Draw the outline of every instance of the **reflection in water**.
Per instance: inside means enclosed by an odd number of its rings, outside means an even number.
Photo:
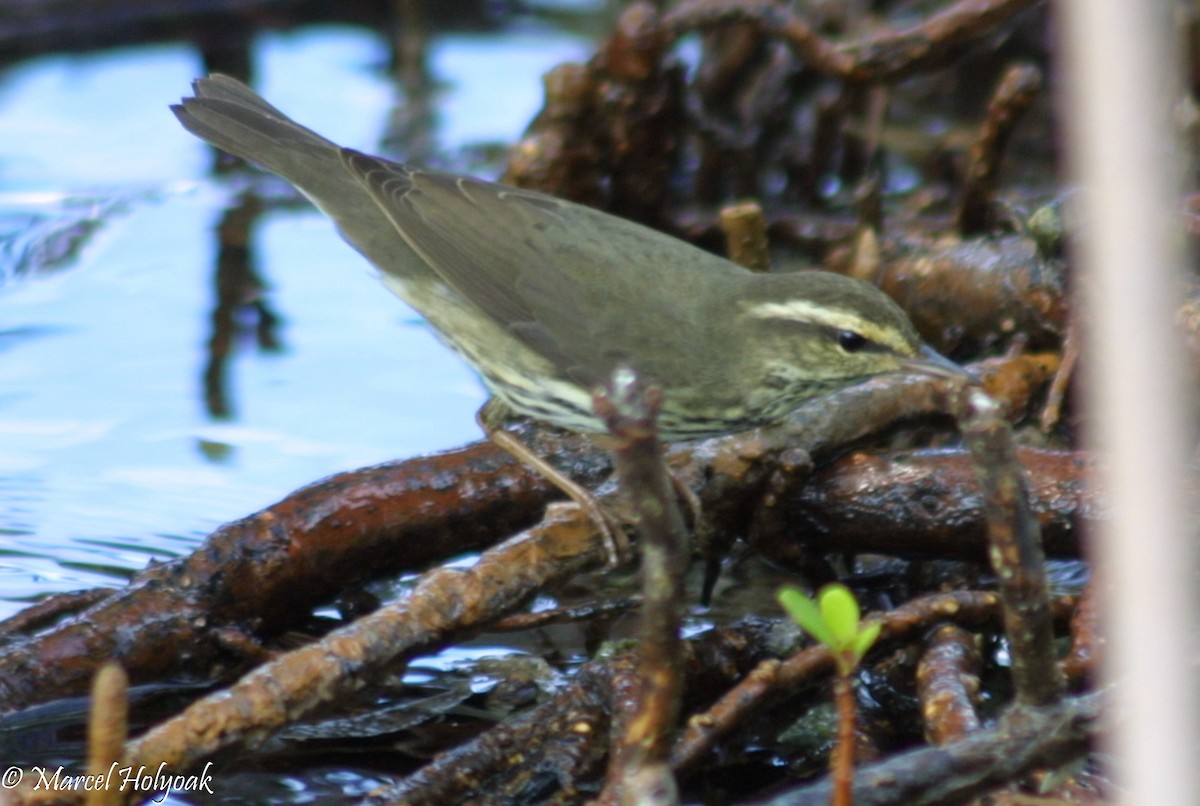
[[[192,45],[177,45],[25,62],[5,70],[0,110],[0,233],[7,233],[0,254],[0,618],[39,594],[113,583],[112,572],[141,570],[152,557],[178,556],[220,524],[274,503],[292,490],[330,473],[462,444],[480,437],[471,417],[483,398],[474,376],[440,346],[419,319],[382,288],[314,210],[275,190],[279,183],[245,170],[212,172],[215,153],[183,132],[167,109],[205,69]],[[525,28],[505,33],[435,33],[396,58],[404,86],[398,91],[377,68],[388,61],[383,38],[365,28],[310,28],[286,34],[255,32],[252,49],[204,43],[201,57],[215,69],[239,73],[238,60],[254,65],[260,88],[342,143],[377,151],[390,100],[405,97],[402,153],[459,154],[483,140],[513,141],[538,108],[541,74],[563,59],[578,58],[591,49],[581,38]],[[288,323],[286,352],[280,349],[282,320]]]
[[[437,150],[435,138],[437,121],[436,86],[430,67],[429,39],[424,17],[425,4],[412,0],[403,0],[389,30],[393,53],[393,73],[401,95],[392,106],[382,143],[386,151],[399,155],[403,161],[424,165],[434,165]]]
[[[264,206],[253,191],[241,194],[237,205],[226,211],[216,231],[218,241],[215,279],[216,303],[211,316],[212,329],[208,343],[208,358],[203,374],[206,407],[211,417],[224,420],[232,416],[233,410],[229,396],[226,370],[233,348],[251,333],[259,349],[265,352],[278,352],[281,346],[276,332],[280,319],[271,309],[263,294],[265,286],[257,271],[253,238],[254,228]]]
[[[50,198],[34,199],[32,204],[18,194],[9,209],[0,208],[0,285],[24,276],[48,273],[70,267],[78,261],[84,249],[106,222],[126,212],[130,199],[124,194],[98,196],[50,194]]]

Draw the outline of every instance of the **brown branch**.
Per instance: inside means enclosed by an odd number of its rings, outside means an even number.
[[[965,236],[987,233],[991,222],[990,212],[1000,165],[1008,142],[1018,122],[1032,103],[1042,85],[1042,72],[1031,65],[1014,65],[1007,70],[992,97],[983,123],[971,147],[962,195],[957,216],[958,231]]]
[[[505,796],[516,802],[529,783],[531,769],[538,775],[552,775],[563,792],[574,792],[580,781],[595,776],[604,758],[610,725],[611,701],[618,679],[631,679],[635,663],[632,653],[625,652],[603,662],[591,661],[583,665],[559,693],[526,713],[492,727],[479,736],[442,753],[399,783],[373,792],[369,803],[429,806],[466,802],[478,793],[478,782],[488,781],[488,794],[497,801]]]
[[[374,803],[432,804],[460,802],[476,790],[479,781],[487,781],[490,795],[516,797],[528,783],[530,774],[553,775],[561,796],[570,799],[596,773],[603,758],[610,715],[632,701],[640,687],[634,653],[622,653],[610,659],[588,662],[551,700],[518,717],[495,726],[469,742],[444,753],[396,787],[377,793]],[[687,686],[690,701],[709,701],[711,691],[723,689],[745,674],[738,685],[725,693],[714,707],[690,719],[685,735],[671,754],[682,774],[698,765],[714,742],[775,701],[775,695],[789,695],[802,688],[818,685],[833,669],[832,659],[823,650],[806,649],[786,661],[770,660],[753,665],[778,644],[778,634],[756,621],[737,630],[718,628],[688,641]],[[883,616],[882,649],[917,640],[932,625],[946,621],[974,630],[994,630],[1000,623],[999,598],[991,593],[963,592],[923,597]]]
[[[806,23],[785,7],[775,2],[740,2],[736,0],[695,0],[681,3],[664,16],[663,25],[674,40],[695,29],[704,29],[734,22],[752,22],[761,26],[765,32],[786,41],[796,54],[804,63],[825,74],[843,77],[848,76],[854,65],[853,60],[845,54],[833,43],[820,36]]]
[[[563,795],[576,794],[584,781],[597,776],[606,751],[612,712],[620,711],[640,686],[637,680],[638,663],[633,652],[622,652],[611,658],[586,662],[551,700],[439,756],[399,784],[379,793],[373,802],[436,806],[465,801],[475,790],[475,782],[487,780],[490,796],[518,799],[527,786],[531,769],[539,776],[553,775]],[[769,631],[760,625],[739,629],[717,629],[688,640],[687,688],[707,690],[726,687],[760,661],[769,643]]]
[[[1004,603],[1005,630],[1013,659],[1012,670],[1018,704],[1041,707],[1056,702],[1062,694],[1063,680],[1055,662],[1052,620],[1043,552],[1038,525],[1030,506],[1027,482],[1018,463],[1010,425],[1000,418],[998,405],[979,388],[969,386],[959,391],[951,391],[951,407],[959,410],[958,419],[964,440],[976,461],[980,483],[984,491],[984,508],[988,525],[990,562],[997,576]]]
[[[816,32],[786,6],[772,2],[743,2],[739,0],[694,0],[679,5],[665,16],[663,23],[675,39],[690,31],[733,22],[755,22],[768,34],[784,40],[806,66],[828,76],[859,83],[894,81],[922,70],[944,66],[966,44],[989,33],[1021,11],[1036,4],[1040,0],[959,0],[937,14],[910,28],[883,33],[861,41],[844,45],[832,42]]]
[[[983,360],[970,365],[971,372],[980,379],[986,392],[1001,405],[1003,418],[1015,423],[1022,421],[1030,410],[1031,404],[1036,401],[1041,390],[1046,387],[1048,378],[1053,382],[1061,370],[1062,358],[1056,353],[1029,353],[1007,358]]]
[[[1081,355],[1082,332],[1077,319],[1072,317],[1068,324],[1062,345],[1062,361],[1052,380],[1046,395],[1045,405],[1039,419],[1039,424],[1043,431],[1050,432],[1063,416],[1063,408],[1069,386],[1075,375],[1075,370]]]
[[[937,384],[931,382],[927,376],[884,376],[820,398],[799,408],[787,418],[787,429],[770,432],[769,436],[786,440],[788,449],[805,451],[814,457],[826,456],[893,423],[935,414],[945,415],[945,400]],[[1006,411],[1015,413],[1023,410],[1029,401],[1021,397],[1031,394],[1049,378],[1057,364],[1053,357],[1036,355],[972,365],[968,369],[980,375],[989,390],[1003,396]],[[1002,379],[1011,378],[1009,372],[1023,377],[1023,383],[1017,384]]]
[[[768,551],[763,539],[785,544],[799,542],[812,552],[880,553],[912,559],[931,558],[986,561],[987,529],[973,458],[963,450],[928,449],[913,451],[851,453],[799,479],[790,500],[781,505],[786,528],[759,537],[758,549]],[[1080,556],[1081,533],[1104,513],[1105,492],[1093,485],[1092,459],[1074,452],[1019,447],[1016,457],[1029,479],[1033,510],[1052,556],[1072,558]]]
[[[677,166],[682,140],[683,106],[683,71],[665,61],[669,41],[657,12],[648,2],[633,2],[622,11],[612,35],[602,44],[588,66],[597,81],[594,122],[602,139],[608,183],[608,211],[651,225],[663,225],[671,177]]]
[[[116,593],[118,589],[101,587],[79,591],[57,593],[31,605],[0,622],[0,639],[16,638],[22,635],[27,635],[52,626],[91,607]]]
[[[536,519],[551,490],[542,479],[490,445],[477,444],[458,451],[339,474],[299,490],[268,509],[221,527],[193,554],[178,561],[150,566],[122,589],[47,630],[6,642],[0,649],[0,711],[85,691],[99,658],[119,661],[135,683],[179,673],[206,676],[213,665],[226,665],[225,674],[236,673],[246,659],[234,644],[254,645],[301,621],[313,608],[330,600],[338,591],[370,577],[428,566],[431,562],[492,544]],[[231,644],[225,636],[244,636]],[[608,464],[600,454],[598,466]]]
[[[619,722],[621,731],[610,758],[608,779],[598,803],[678,803],[678,790],[667,764],[669,741],[679,719],[682,692],[683,650],[681,631],[685,601],[684,578],[691,557],[688,536],[655,428],[662,390],[645,387],[633,371],[620,366],[593,405],[603,419],[610,436],[622,496],[630,504],[640,540],[643,607],[636,678],[640,683],[635,710]]]
[[[604,549],[598,533],[577,508],[563,505],[543,524],[484,553],[472,568],[440,568],[424,574],[408,596],[396,604],[372,613],[314,643],[257,668],[229,688],[198,701],[172,719],[157,726],[126,747],[126,764],[155,766],[164,762],[173,769],[186,770],[220,749],[235,746],[255,746],[273,731],[324,703],[360,687],[399,658],[476,628],[549,586],[605,559]]]
[[[965,45],[987,34],[1025,9],[1038,4],[1041,0],[957,0],[942,11],[907,29],[882,34],[865,41],[849,45],[846,49],[855,63],[848,76],[859,82],[894,81],[925,70],[947,65]]]
[[[904,307],[925,339],[945,354],[977,355],[1018,334],[1025,338],[1030,349],[1046,349],[1056,346],[1067,326],[1066,281],[1062,263],[1043,259],[1034,240],[1021,236],[1013,235],[1000,237],[932,241],[926,238],[910,237],[902,241],[884,239],[882,245],[884,270],[877,280],[881,288]]]
[[[1102,654],[1106,648],[1106,637],[1101,633],[1097,603],[1097,583],[1094,578],[1088,583],[1071,619],[1071,648],[1061,663],[1064,674],[1073,688],[1078,689],[1096,677],[1099,664],[1103,661]]]
[[[671,754],[672,764],[681,776],[696,767],[719,739],[768,706],[779,692],[793,692],[802,685],[812,685],[820,678],[832,673],[835,667],[833,656],[822,646],[814,646],[803,650],[782,662],[774,660],[764,662],[736,686],[728,691],[704,713],[690,718],[684,733],[676,743]],[[1000,600],[996,594],[983,592],[958,592],[921,597],[880,616],[883,626],[876,646],[876,650],[912,639],[935,623],[947,621],[967,627],[994,626],[1000,616]]]
[[[981,659],[972,634],[954,625],[943,625],[933,633],[918,664],[917,672],[918,696],[927,739],[934,745],[943,745],[962,738],[980,729],[982,724],[975,705],[980,692],[980,674]]]
[[[722,229],[725,234],[727,250],[730,260],[742,266],[759,271],[767,271],[770,267],[770,258],[766,227],[766,221],[761,207],[756,202],[744,202],[739,204],[723,207],[720,211],[719,216]]]
[[[563,63],[543,75],[544,101],[542,109],[510,153],[505,171],[500,181],[514,186],[538,190],[580,203],[600,208],[606,205],[603,144],[597,136],[594,103],[598,80],[593,69],[586,65]]]
[[[837,161],[843,139],[843,133],[852,102],[857,93],[843,86],[837,93],[831,88],[826,88],[817,95],[813,103],[815,119],[808,157],[802,173],[797,179],[801,184],[799,190],[808,201],[819,202],[823,196],[822,183],[838,169]]]
[[[854,784],[855,806],[943,806],[962,803],[1042,767],[1060,767],[1085,755],[1097,732],[1101,706],[1100,694],[1091,694],[1044,708],[1009,711],[995,728],[978,732],[948,746],[911,751],[858,771]],[[825,806],[829,801],[831,785],[827,782],[791,789],[759,802],[763,806]]]
[[[87,774],[95,780],[104,780],[113,764],[122,760],[123,747],[128,733],[128,678],[118,664],[110,662],[100,667],[95,677],[92,690],[92,701],[89,716]],[[98,786],[87,793],[86,806],[115,806],[123,801],[121,789]]]
[[[619,616],[639,607],[640,603],[635,599],[614,599],[597,601],[572,607],[556,608],[530,613],[516,613],[506,616],[490,624],[488,629],[490,633],[512,632],[541,629],[554,625],[591,621]]]

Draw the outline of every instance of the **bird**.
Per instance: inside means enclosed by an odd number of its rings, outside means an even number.
[[[661,390],[657,427],[661,440],[674,442],[735,433],[778,421],[807,401],[885,373],[962,374],[962,370],[923,342],[906,313],[877,287],[859,279],[820,270],[757,272],[636,222],[538,192],[403,164],[340,146],[296,122],[233,77],[217,74],[193,81],[193,95],[170,107],[184,128],[219,149],[282,176],[333,221],[340,235],[378,271],[384,285],[420,313],[444,342],[474,368],[491,396],[476,418],[490,439],[544,474],[599,521],[606,518],[594,497],[528,448],[502,425],[512,411],[577,433],[602,434],[606,425],[593,409],[594,394],[617,366],[628,366]]]

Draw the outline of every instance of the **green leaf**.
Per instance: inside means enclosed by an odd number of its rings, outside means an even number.
[[[789,587],[784,587],[777,593],[777,599],[795,622],[819,642],[832,649],[836,646],[834,635],[827,624],[817,603],[797,588]]]
[[[856,657],[857,662],[861,662],[862,659],[874,644],[880,634],[882,623],[877,621],[872,621],[862,625],[862,626],[855,638],[851,648]]]
[[[818,596],[821,614],[830,631],[832,632],[838,648],[849,648],[858,633],[860,611],[856,600],[848,588],[838,583],[833,583],[823,587]]]

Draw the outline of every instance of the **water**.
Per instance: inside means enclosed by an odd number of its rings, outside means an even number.
[[[437,343],[417,316],[382,288],[367,266],[314,210],[280,210],[262,217],[256,231],[256,268],[265,284],[264,305],[281,318],[278,349],[260,349],[249,335],[236,342],[227,371],[229,417],[214,417],[205,407],[204,378],[215,293],[216,225],[238,189],[208,176],[208,148],[181,129],[168,110],[202,68],[193,49],[180,45],[148,47],[104,54],[40,58],[9,69],[0,78],[0,619],[46,593],[119,583],[150,560],[188,553],[217,525],[269,505],[297,487],[338,471],[455,446],[479,437],[472,417],[484,394],[471,372]],[[540,74],[562,60],[586,58],[593,46],[579,36],[527,27],[505,33],[440,35],[431,42],[430,64],[439,83],[437,136],[442,153],[452,155],[483,141],[513,142],[540,105]],[[271,102],[334,140],[376,152],[394,90],[378,67],[388,58],[381,40],[365,30],[329,27],[262,36],[256,45],[257,87]]]

